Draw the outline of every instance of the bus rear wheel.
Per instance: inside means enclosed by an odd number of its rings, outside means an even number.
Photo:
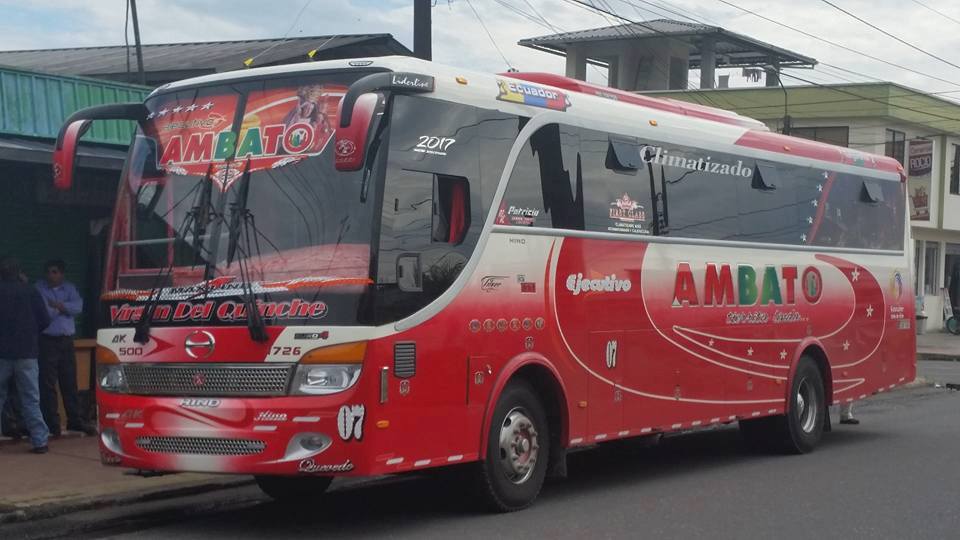
[[[295,477],[273,476],[256,476],[255,479],[260,489],[274,500],[285,502],[291,502],[308,501],[321,495],[325,492],[332,482],[332,477]]]
[[[804,355],[799,361],[791,383],[788,412],[784,415],[740,421],[740,432],[750,446],[763,450],[772,450],[786,453],[799,454],[811,452],[821,440],[828,412],[822,374],[813,359]]]
[[[550,454],[548,424],[545,410],[531,386],[521,379],[509,382],[498,400],[488,434],[487,453],[478,465],[475,478],[479,495],[493,511],[508,512],[522,509],[533,503],[542,488],[546,474]]]

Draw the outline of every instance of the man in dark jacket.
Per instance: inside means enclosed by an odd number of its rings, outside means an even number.
[[[13,258],[5,257],[0,260],[0,409],[6,401],[9,378],[15,377],[23,419],[29,431],[34,453],[42,454],[48,451],[47,441],[49,432],[41,414],[39,399],[39,371],[37,359],[40,332],[50,324],[50,319],[40,294],[36,289],[22,282],[19,263]]]

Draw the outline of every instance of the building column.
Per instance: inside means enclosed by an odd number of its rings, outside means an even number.
[[[640,59],[638,54],[633,51],[622,51],[616,58],[617,66],[617,81],[616,88],[631,91],[637,90],[638,74]]]
[[[586,53],[583,47],[572,44],[568,46],[566,53],[566,76],[572,78],[584,81],[586,80]]]
[[[715,40],[711,39],[704,39],[700,45],[701,62],[700,63],[700,89],[713,89],[715,84],[715,71],[716,65]]]

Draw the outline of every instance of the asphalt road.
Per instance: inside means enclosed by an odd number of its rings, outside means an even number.
[[[334,490],[312,504],[289,508],[268,500],[251,487],[116,510],[101,510],[0,531],[0,537],[68,534],[71,538],[173,538],[180,540],[199,538],[384,537],[396,538],[712,538],[957,538],[960,522],[960,392],[930,386],[877,396],[856,407],[861,426],[836,426],[814,453],[802,456],[753,455],[742,446],[737,430],[729,428],[668,438],[656,447],[644,449],[602,448],[572,455],[569,479],[550,481],[532,509],[505,515],[481,513],[448,482],[434,478],[413,478]],[[933,366],[924,363],[919,370],[926,379],[960,382],[960,362]]]

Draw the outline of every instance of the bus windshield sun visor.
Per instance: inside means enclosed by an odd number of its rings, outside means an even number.
[[[425,93],[434,91],[435,78],[431,76],[404,72],[385,72],[371,74],[361,78],[351,85],[341,101],[338,113],[339,119],[335,144],[336,154],[335,167],[341,171],[357,171],[363,166],[366,153],[366,146],[378,111],[382,93],[388,92],[403,93]]]
[[[638,171],[642,163],[639,142],[631,139],[619,137],[610,136],[605,165],[608,169],[617,172],[633,172]]]
[[[58,135],[54,150],[53,161],[53,175],[55,188],[59,190],[68,190],[72,186],[77,147],[79,140],[88,129],[94,120],[131,120],[139,122],[144,121],[147,115],[147,108],[141,103],[120,103],[85,108],[75,112],[67,118]]]

